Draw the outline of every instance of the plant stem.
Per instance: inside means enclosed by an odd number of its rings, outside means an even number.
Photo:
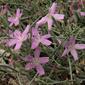
[[[73,85],[73,80],[72,71],[72,67],[71,62],[69,57],[68,57],[69,69],[70,73],[69,71],[70,75],[70,76],[72,83],[72,85]]]
[[[39,74],[35,74],[35,75],[29,83],[29,85],[31,85],[34,80],[37,76]]]
[[[19,76],[21,74],[17,73],[17,80],[18,78],[19,85],[23,85],[21,82],[21,80]]]

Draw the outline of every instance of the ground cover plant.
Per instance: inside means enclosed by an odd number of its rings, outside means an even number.
[[[85,85],[85,0],[0,0],[0,85]]]

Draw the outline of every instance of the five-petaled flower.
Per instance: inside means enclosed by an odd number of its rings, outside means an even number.
[[[48,34],[41,36],[38,30],[39,29],[33,28],[32,29],[32,44],[31,48],[33,49],[37,48],[40,43],[42,43],[42,44],[47,46],[51,45],[52,42],[49,40],[47,39],[51,37],[51,36],[52,35]]]
[[[56,13],[56,10],[57,4],[54,2],[51,7],[50,9],[49,7],[49,13],[45,16],[40,19],[36,24],[36,27],[40,26],[46,23],[48,24],[48,30],[51,30],[53,22],[52,16],[56,21],[59,21],[64,19],[64,14],[60,14]]]
[[[12,16],[8,18],[9,23],[10,21],[10,26],[15,25],[16,27],[19,23],[20,19],[22,15],[22,13],[20,13],[20,9],[18,8],[15,15],[16,16]]]
[[[27,26],[23,32],[22,32],[18,30],[16,30],[9,35],[10,37],[10,39],[8,39],[6,45],[10,47],[12,46],[16,46],[14,48],[14,50],[19,50],[20,49],[23,42],[24,41],[28,38],[28,34],[30,27],[30,25],[27,25]]]
[[[28,62],[25,67],[26,70],[32,70],[30,69],[34,68],[38,71],[37,72],[40,76],[45,74],[44,67],[43,69],[42,65],[47,63],[49,61],[49,57],[39,57],[40,55],[40,48],[36,48],[34,52],[34,57],[30,55],[29,55],[23,59],[24,61]]]
[[[75,44],[75,37],[71,36],[67,42],[66,41],[64,48],[65,46],[65,49],[62,55],[62,57],[69,53],[70,52],[73,57],[75,61],[78,60],[78,54],[76,50],[79,49],[79,50],[84,49],[85,49],[85,44]]]

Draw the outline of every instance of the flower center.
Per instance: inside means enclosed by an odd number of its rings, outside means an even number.
[[[48,13],[47,16],[48,18],[52,18],[51,14]]]
[[[68,46],[68,50],[69,48],[70,50],[75,47],[74,46],[74,44],[73,46],[72,44]]]
[[[32,38],[36,41],[40,42],[41,36],[39,34],[35,36]]]
[[[34,64],[39,64],[40,63],[39,58],[34,58]]]
[[[18,35],[18,39],[21,43],[24,39],[22,35],[21,34],[19,37]]]

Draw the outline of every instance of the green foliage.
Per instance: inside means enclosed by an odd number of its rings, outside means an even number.
[[[62,53],[64,49],[63,46],[59,45],[58,44],[57,39],[61,39],[64,43],[69,37],[69,36],[74,35],[76,38],[77,42],[81,43],[85,43],[85,17],[82,17],[75,11],[74,15],[70,16],[69,13],[69,4],[68,0],[56,0],[56,2],[62,3],[60,4],[62,5],[58,4],[59,8],[58,11],[65,14],[65,22],[55,22],[55,24],[52,28],[52,39],[53,43],[51,47],[46,47],[42,46],[41,51],[42,54],[47,54],[45,55],[49,56],[50,60],[48,64],[44,66],[46,71],[46,73],[43,77],[42,75],[41,77],[36,74],[34,70],[28,71],[27,71],[24,69],[25,63],[21,58],[29,54],[30,52],[32,55],[33,51],[33,50],[30,49],[30,41],[26,42],[25,43],[22,47],[20,51],[21,52],[15,52],[11,49],[8,48],[1,44],[0,45],[0,49],[4,49],[6,52],[11,54],[10,56],[14,59],[15,63],[13,67],[6,64],[2,65],[1,63],[0,66],[0,85],[84,85],[85,79],[85,51],[79,51],[79,60],[75,62],[74,61],[71,55],[68,56],[70,57],[69,59],[65,58],[61,58]],[[0,0],[0,6],[2,6],[4,4],[8,4],[9,8],[7,15],[1,16],[0,17],[0,30],[3,30],[3,32],[0,32],[0,41],[3,39],[8,38],[7,33],[9,29],[15,30],[16,29],[20,29],[20,30],[28,24],[32,24],[39,18],[47,14],[49,6],[51,6],[52,3],[51,0]],[[16,28],[15,27],[11,28],[10,29],[9,24],[7,20],[8,16],[14,13],[17,8],[19,8],[22,10],[23,14],[22,18],[21,19],[20,25]],[[45,33],[47,33],[47,25],[45,25],[41,30]],[[2,55],[1,54],[0,57],[3,57],[3,61],[7,63],[6,61],[7,57]],[[11,83],[13,84],[9,84],[10,79],[15,80]],[[3,81],[4,76],[5,76],[8,75],[8,83],[7,80],[7,76]],[[2,82],[7,82],[6,84],[5,84]],[[16,82],[16,84],[13,83]],[[6,35],[3,35],[4,34]]]

